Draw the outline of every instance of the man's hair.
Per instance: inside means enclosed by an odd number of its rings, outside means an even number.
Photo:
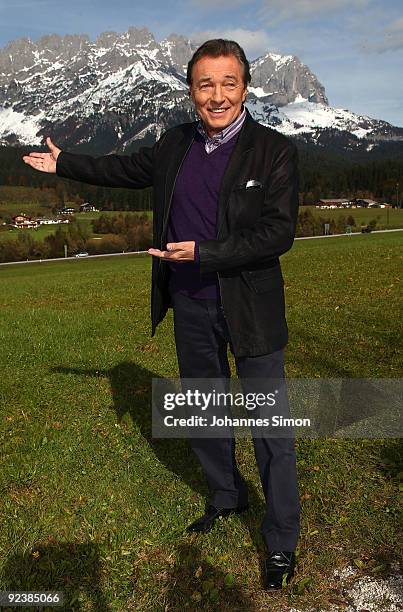
[[[189,86],[192,84],[192,70],[195,63],[204,57],[211,57],[215,58],[221,56],[235,56],[243,67],[243,82],[246,87],[251,80],[250,67],[244,51],[238,43],[234,41],[225,39],[212,39],[205,42],[196,50],[188,63],[186,79]]]

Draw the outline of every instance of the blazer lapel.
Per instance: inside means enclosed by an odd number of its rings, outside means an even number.
[[[191,146],[195,136],[196,130],[196,123],[192,123],[187,125],[176,147],[172,148],[172,158],[166,174],[165,185],[163,223],[163,230],[162,235],[164,238],[166,228],[168,221],[171,204],[176,181],[178,175],[183,162],[186,155]]]
[[[236,182],[240,172],[245,154],[254,148],[253,135],[255,121],[246,108],[246,117],[223,177],[220,189],[218,204],[217,221],[217,238],[218,238],[225,216],[231,190]]]

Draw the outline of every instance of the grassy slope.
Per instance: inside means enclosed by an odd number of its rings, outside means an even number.
[[[385,572],[389,561],[399,555],[397,461],[399,446],[395,440],[297,440],[298,464],[302,512],[298,573],[293,588],[283,593],[267,593],[261,589],[260,562],[265,556],[258,530],[264,505],[250,439],[237,442],[238,463],[249,484],[252,509],[244,515],[220,522],[210,534],[199,538],[182,533],[187,523],[202,511],[206,489],[197,464],[185,440],[151,439],[150,390],[151,377],[177,375],[171,312],[153,339],[149,339],[149,258],[136,256],[118,258],[16,266],[0,269],[0,359],[2,374],[0,386],[1,416],[0,445],[2,449],[0,547],[3,588],[63,590],[70,603],[68,609],[136,611],[194,609],[215,610],[286,610],[293,606],[303,611],[313,606],[328,608],[330,599],[342,598],[330,577],[334,569],[354,560],[367,572]],[[288,377],[398,377],[398,291],[400,235],[373,235],[298,242],[282,259],[285,279],[290,337],[286,355]]]
[[[25,233],[31,236],[35,241],[41,241],[47,236],[54,234],[58,225],[43,225],[36,228],[29,229],[7,228],[7,230],[0,231],[0,241],[12,240],[17,238],[20,234]]]
[[[365,225],[373,219],[377,219],[377,229],[386,229],[401,228],[403,225],[403,209],[389,209],[389,214],[387,209],[373,208],[367,209],[363,208],[353,209],[318,209],[314,206],[303,207],[300,207],[300,212],[309,209],[317,216],[337,220],[339,216],[343,216],[346,218],[351,215],[354,219],[356,224],[355,230],[359,229],[361,225]]]

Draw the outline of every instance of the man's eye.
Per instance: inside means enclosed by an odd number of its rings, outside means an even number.
[[[228,89],[232,89],[236,87],[236,84],[234,83],[227,83],[223,86],[226,87]]]

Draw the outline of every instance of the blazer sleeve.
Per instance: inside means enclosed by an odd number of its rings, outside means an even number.
[[[56,172],[58,176],[95,185],[109,187],[143,188],[152,186],[156,155],[165,133],[153,147],[143,147],[138,151],[129,156],[113,154],[97,157],[87,155],[71,153],[63,151],[58,155],[56,166]]]
[[[201,274],[223,271],[254,263],[266,263],[289,250],[293,243],[295,236],[299,202],[298,191],[298,148],[290,142],[277,153],[273,162],[266,186],[266,192],[261,216],[253,226],[231,232],[224,240],[205,240],[199,242],[199,250],[200,270]]]

